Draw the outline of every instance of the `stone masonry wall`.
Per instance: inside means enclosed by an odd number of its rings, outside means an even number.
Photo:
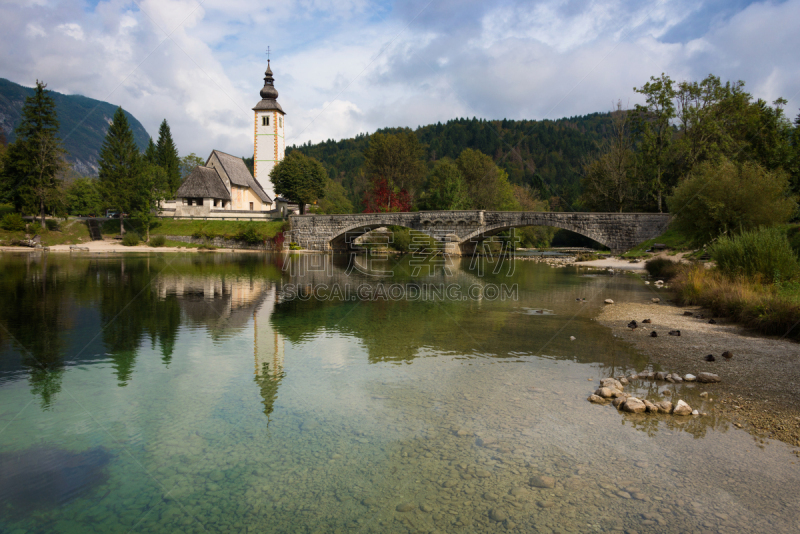
[[[353,239],[374,228],[393,225],[402,226],[423,232],[446,244],[446,250],[451,253],[467,252],[477,242],[509,228],[528,226],[550,226],[570,230],[593,239],[607,246],[614,252],[625,251],[644,241],[654,238],[664,232],[670,220],[669,214],[647,213],[588,213],[530,212],[449,211],[425,211],[425,212],[340,215],[307,215],[290,217],[291,228],[286,242],[296,242],[303,248],[311,250],[347,250]]]

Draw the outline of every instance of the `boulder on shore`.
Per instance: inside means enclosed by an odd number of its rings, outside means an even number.
[[[715,374],[706,372],[702,372],[697,374],[697,381],[703,383],[713,383],[722,382],[719,376]]]
[[[657,408],[658,408],[659,412],[666,413],[668,414],[672,412],[673,406],[672,402],[667,400],[663,400],[658,402],[654,403]]]

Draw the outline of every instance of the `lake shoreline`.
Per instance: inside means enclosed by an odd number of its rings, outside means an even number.
[[[713,412],[731,419],[757,437],[776,439],[800,448],[800,410],[796,398],[796,385],[800,380],[800,344],[783,338],[756,334],[728,320],[715,318],[715,324],[710,324],[711,314],[695,306],[681,307],[663,302],[666,293],[654,289],[653,298],[662,298],[662,303],[644,302],[619,302],[604,307],[596,319],[603,325],[611,329],[614,335],[630,343],[635,349],[648,356],[654,369],[681,374],[707,372],[719,375],[723,382],[717,384],[708,384],[706,389],[715,400]],[[627,323],[635,319],[640,327],[631,330]],[[720,355],[725,351],[733,352],[733,357],[728,360]],[[709,362],[704,359],[708,354],[715,355],[715,361]],[[680,336],[671,336],[667,332],[680,329]],[[640,324],[643,319],[650,319],[652,324]],[[653,331],[657,332],[657,337],[650,337]],[[691,311],[692,316],[683,315]]]

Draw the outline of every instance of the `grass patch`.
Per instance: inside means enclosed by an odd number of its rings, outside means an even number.
[[[649,250],[654,250],[653,247],[657,244],[663,244],[672,253],[693,250],[691,239],[674,229],[670,228],[661,235],[653,239],[648,240],[638,245],[621,256],[624,258],[650,258],[652,254],[645,251]]]
[[[65,244],[78,244],[85,243],[91,240],[85,221],[73,220],[66,222],[59,221],[59,229],[53,231],[41,228],[38,222],[27,223],[27,230],[11,231],[0,229],[0,245],[10,245],[12,240],[24,240],[26,237],[26,233],[31,236],[40,235],[42,246],[51,246]]]
[[[800,265],[784,229],[778,228],[762,228],[757,230],[747,231],[731,237],[725,236],[719,238],[710,249],[711,255],[721,272],[729,276],[742,275],[746,277],[771,283],[777,281],[794,279],[800,272]]]
[[[278,233],[288,229],[288,222],[280,220],[262,222],[232,221],[175,220],[171,219],[159,219],[150,230],[151,236],[160,235],[170,235],[212,239],[219,237],[227,239],[238,239],[238,236],[246,234],[251,236],[259,241],[274,239]],[[119,235],[120,221],[113,219],[102,223],[101,232],[106,235]],[[144,233],[143,228],[137,222],[130,219],[124,219],[124,228],[139,233]]]
[[[700,265],[682,267],[672,284],[679,304],[686,305],[700,305],[712,311],[715,315],[728,317],[763,334],[772,335],[784,335],[795,339],[800,338],[800,282],[785,282],[774,284],[763,284],[756,280],[742,275],[728,276],[719,270],[709,270]]]

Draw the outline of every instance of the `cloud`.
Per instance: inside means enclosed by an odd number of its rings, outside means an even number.
[[[789,111],[800,106],[800,60],[794,52],[800,45],[795,21],[800,20],[800,0],[779,3],[711,0],[640,3],[633,0],[599,0],[589,3],[566,0],[484,2],[471,0],[456,3],[420,1],[376,4],[365,0],[305,0],[301,2],[232,0],[142,0],[135,5],[123,0],[102,0],[93,8],[65,0],[43,3],[7,2],[0,6],[0,75],[30,86],[36,78],[45,80],[51,89],[109,101],[131,111],[154,136],[162,119],[167,117],[181,153],[204,154],[215,148],[242,155],[252,154],[252,111],[262,85],[266,47],[270,45],[279,99],[287,114],[288,143],[342,138],[388,126],[415,126],[462,116],[541,119],[610,110],[613,100],[637,101],[632,89],[664,71],[677,79],[699,79],[712,72],[726,79],[744,79],[753,95],[771,100],[780,95],[790,99]]]

